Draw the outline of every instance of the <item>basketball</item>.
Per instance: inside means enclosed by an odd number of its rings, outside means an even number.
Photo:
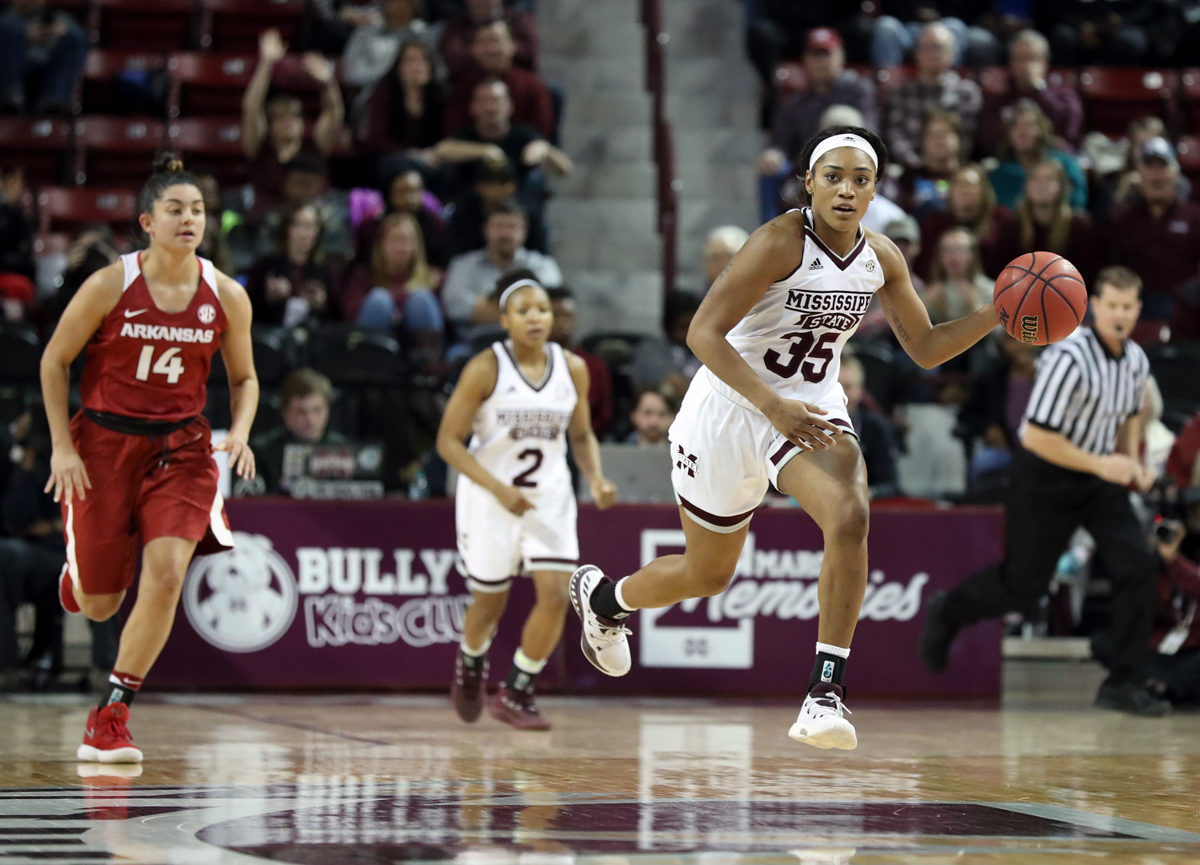
[[[1003,269],[995,283],[993,302],[1001,324],[1010,336],[1028,344],[1045,345],[1059,341],[1070,335],[1082,321],[1087,305],[1087,290],[1079,271],[1071,262],[1054,253],[1040,251],[1022,255],[1012,261]]]

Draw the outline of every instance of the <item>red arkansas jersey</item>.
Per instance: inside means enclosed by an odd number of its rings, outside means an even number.
[[[139,252],[121,256],[124,267],[123,296],[103,321],[87,346],[86,368],[82,380],[82,400],[85,408],[124,416],[171,422],[202,414],[206,401],[206,385],[214,352],[219,349],[219,337],[228,324],[219,297],[213,262],[200,257],[201,275],[198,288],[186,311],[172,314],[157,309],[141,271]]]

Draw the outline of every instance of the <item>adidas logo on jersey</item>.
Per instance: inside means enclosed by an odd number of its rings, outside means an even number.
[[[810,265],[808,269],[809,272],[823,270],[823,265],[820,259],[814,259]]]

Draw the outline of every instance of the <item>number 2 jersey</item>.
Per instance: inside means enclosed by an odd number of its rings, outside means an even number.
[[[771,285],[761,299],[727,335],[727,339],[752,368],[780,397],[811,403],[821,403],[838,384],[841,351],[862,320],[877,290],[884,284],[883,267],[860,226],[856,243],[845,258],[836,255],[817,237],[810,208],[804,208],[804,248],[800,264],[791,275]],[[703,373],[716,391],[742,406],[751,407],[747,400],[706,369]]]
[[[124,278],[122,295],[87,345],[86,364],[81,386],[84,409],[131,417],[174,423],[203,413],[212,357],[219,347],[219,338],[228,323],[219,298],[215,269],[211,261],[200,258],[200,283],[187,309],[179,313],[167,313],[157,309],[141,271],[141,253],[123,254]]]
[[[555,343],[546,343],[546,370],[540,382],[530,382],[521,371],[509,342],[498,342],[491,346],[497,361],[497,380],[491,395],[483,401],[474,418],[473,433],[468,449],[482,466],[502,482],[516,486],[530,498],[561,494],[572,495],[571,477],[566,458],[566,431],[579,398],[562,347]]]

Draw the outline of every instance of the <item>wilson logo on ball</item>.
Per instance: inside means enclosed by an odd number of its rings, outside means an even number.
[[[1036,343],[1038,339],[1038,318],[1034,315],[1026,315],[1021,317],[1021,337],[1024,342],[1029,343]]]

